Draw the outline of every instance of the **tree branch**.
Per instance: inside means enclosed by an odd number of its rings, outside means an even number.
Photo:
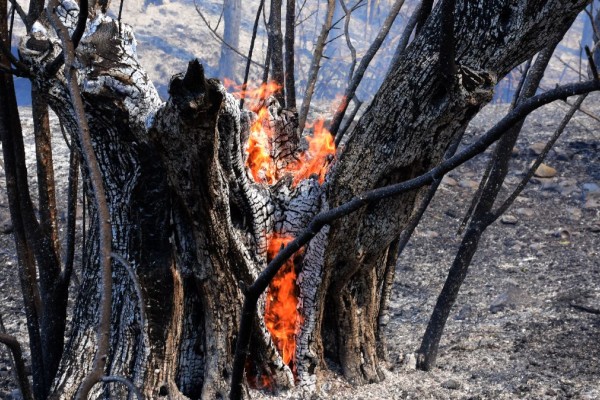
[[[246,90],[249,77],[250,68],[252,57],[255,41],[257,34],[258,26],[260,19],[261,12],[264,6],[264,1],[266,0],[261,0],[257,11],[253,27],[249,50],[248,54],[247,59],[242,87],[240,102],[240,108],[243,108]]]
[[[349,99],[353,98],[357,90],[370,63],[378,51],[381,45],[387,36],[398,14],[404,3],[404,0],[396,0],[393,6],[381,27],[377,36],[363,57],[344,95],[346,101],[339,107],[334,116],[329,130],[336,139],[336,146],[341,140],[341,134],[338,138],[337,133],[348,106]]]
[[[18,341],[15,337],[0,331],[0,342],[6,345],[10,349],[15,366],[17,382],[24,400],[34,400],[34,398],[31,386],[29,382],[26,370],[21,347]]]
[[[492,222],[504,214],[520,194],[532,177],[558,139],[564,131],[566,127],[587,96],[587,93],[579,96],[559,125],[543,149],[529,169],[526,175],[507,199],[491,214],[490,218]]]
[[[62,42],[65,66],[64,73],[74,112],[76,116],[77,128],[84,164],[87,168],[98,217],[101,278],[101,293],[100,316],[96,334],[97,348],[92,369],[81,384],[76,395],[76,400],[84,400],[88,398],[89,391],[103,376],[109,350],[110,324],[112,297],[111,247],[112,235],[110,217],[102,176],[92,142],[83,102],[77,79],[77,71],[74,66],[75,58],[75,44],[71,39],[67,29],[54,12],[58,4],[58,0],[51,0],[47,13],[48,17]],[[82,0],[81,14],[85,9],[87,15],[87,0]]]
[[[315,45],[315,49],[313,53],[313,59],[312,59],[308,74],[307,83],[301,107],[299,111],[298,130],[299,136],[301,136],[305,126],[315,88],[319,70],[320,70],[320,63],[323,56],[324,46],[332,26],[332,21],[335,8],[335,0],[328,0],[327,5],[327,11],[325,21],[322,26],[320,34]]]

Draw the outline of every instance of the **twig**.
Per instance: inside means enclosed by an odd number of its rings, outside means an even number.
[[[80,7],[76,26],[72,36],[69,38],[69,42],[71,42],[73,47],[73,52],[75,51],[85,31],[88,13],[89,11],[89,5],[88,0],[82,0],[78,3]],[[63,51],[50,63],[46,69],[46,75],[53,78],[65,62],[65,50],[63,46]],[[52,13],[54,8],[58,6],[58,1],[51,0],[55,5],[52,10],[47,8],[47,13]]]
[[[443,175],[479,154],[483,152],[509,129],[528,114],[542,106],[556,100],[593,91],[600,90],[600,82],[594,80],[560,86],[553,90],[530,98],[524,101],[475,142],[454,156],[442,162],[426,173],[415,178],[400,183],[371,190],[362,194],[339,206],[317,214],[302,232],[279,252],[257,278],[253,284],[246,289],[232,373],[230,400],[237,400],[241,398],[244,367],[246,359],[251,332],[252,322],[255,316],[258,299],[282,266],[290,257],[305,245],[325,226],[340,218],[350,214],[367,205],[383,199],[401,194],[416,189],[440,179]]]
[[[598,71],[591,52],[588,46],[586,46],[585,49],[586,54],[588,58],[589,67],[593,76],[596,80],[600,79],[598,73]]]
[[[28,17],[24,10],[16,0],[9,0],[9,1],[19,15],[20,18],[26,26],[29,31],[30,29],[27,25]]]
[[[265,68],[265,66],[255,61],[249,60],[247,56],[241,52],[236,48],[232,46],[227,42],[224,39],[216,30],[217,29],[212,27],[200,9],[199,5],[198,5],[196,0],[194,0],[195,9],[203,21],[210,31],[218,41],[225,45],[237,54],[250,62],[258,67]]]
[[[344,0],[339,0],[341,6],[345,14],[344,34],[346,39],[346,43],[349,50],[351,54],[351,62],[348,74],[348,84],[350,84],[353,76],[355,67],[357,62],[356,50],[351,41],[349,33],[349,25],[351,18],[351,10],[347,6]]]
[[[309,69],[307,83],[301,107],[299,112],[298,127],[298,133],[300,137],[305,127],[307,118],[315,88],[321,61],[323,54],[325,43],[331,28],[333,16],[335,8],[335,0],[328,0],[327,7],[327,11],[325,21],[322,26],[320,34],[315,45],[315,49],[313,53],[313,58]]]
[[[249,77],[250,68],[255,41],[257,34],[258,26],[260,19],[260,15],[264,5],[265,0],[261,0],[257,11],[254,23],[253,28],[250,44],[248,55],[246,59],[247,60],[245,70],[244,76],[244,80],[242,86],[241,96],[240,101],[240,109],[243,108],[245,96],[245,92],[247,88],[247,85]]]
[[[354,120],[363,103],[363,101],[359,100],[355,95],[353,99],[355,106],[353,110],[350,115],[347,119],[345,124],[341,127],[336,136],[340,136],[339,144],[343,141],[344,136]]]
[[[388,68],[387,76],[393,68],[397,64],[408,45],[411,37],[419,18],[421,8],[423,7],[423,2],[421,2],[414,11],[407,23],[396,49],[393,57]]]

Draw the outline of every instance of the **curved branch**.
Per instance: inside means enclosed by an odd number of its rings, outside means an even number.
[[[120,383],[126,386],[130,391],[132,393],[136,396],[138,400],[143,400],[144,398],[142,394],[136,386],[129,380],[123,377],[117,376],[105,376],[101,378],[101,382],[108,383]]]
[[[517,122],[533,111],[550,102],[572,96],[600,90],[600,82],[594,80],[561,86],[537,96],[528,99],[524,101],[475,142],[454,156],[443,161],[437,166],[421,176],[400,183],[371,190],[362,194],[339,206],[317,214],[302,232],[276,255],[251,286],[246,290],[234,361],[230,399],[236,400],[241,398],[244,367],[251,333],[251,327],[259,297],[266,289],[273,278],[285,262],[312,239],[324,226],[361,208],[374,202],[410,191],[432,183],[450,171],[483,152]]]
[[[17,382],[22,394],[24,400],[34,400],[32,389],[28,379],[22,352],[21,347],[18,341],[14,336],[1,332],[0,333],[0,342],[7,346],[10,350],[15,364],[15,369]]]

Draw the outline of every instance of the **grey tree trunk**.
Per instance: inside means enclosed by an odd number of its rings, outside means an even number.
[[[113,250],[132,266],[143,295],[139,299],[133,281],[119,262],[112,262],[114,275],[111,344],[106,373],[130,378],[148,398],[215,398],[227,396],[243,291],[265,266],[276,235],[295,236],[318,211],[344,203],[365,190],[409,179],[433,167],[480,107],[490,100],[495,82],[517,65],[562,35],[588,1],[536,0],[489,0],[477,7],[471,2],[457,2],[455,28],[458,74],[450,92],[437,67],[439,9],[435,9],[420,34],[408,48],[357,125],[322,185],[314,176],[296,183],[284,171],[302,152],[294,113],[279,108],[275,100],[270,99],[268,126],[275,131],[271,155],[279,175],[274,184],[255,182],[245,165],[248,130],[257,117],[252,112],[240,111],[234,98],[214,79],[206,79],[198,61],[191,61],[186,73],[172,79],[169,100],[164,104],[136,58],[133,31],[98,11],[78,49],[80,85],[111,211]],[[299,391],[314,392],[326,352],[339,362],[347,379],[357,384],[382,380],[376,342],[387,250],[414,210],[416,192],[363,209],[319,233],[296,260],[298,309],[301,317],[292,362],[285,363],[264,323],[265,300],[258,306],[247,370],[248,384],[279,389],[297,386]],[[96,223],[92,225],[71,332],[53,388],[53,399],[70,399],[92,364],[100,295]],[[61,71],[55,78],[38,82],[47,95],[47,100],[70,132],[75,132],[75,118]],[[40,68],[61,51],[55,35],[38,31],[31,34],[37,40],[23,40],[20,51],[25,62]],[[127,398],[121,387],[97,385],[93,398]],[[74,3],[64,2],[70,9],[59,8],[66,25],[73,25]],[[39,41],[47,42],[46,50],[40,51]]]
[[[238,68],[242,60],[231,48],[239,49],[239,36],[241,24],[241,0],[223,0],[224,27],[223,38],[226,43],[223,43],[221,47],[221,55],[219,61],[219,70],[222,76],[236,81]]]

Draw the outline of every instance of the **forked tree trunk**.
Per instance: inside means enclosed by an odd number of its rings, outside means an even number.
[[[562,35],[588,1],[491,0],[477,6],[472,2],[456,2],[456,50],[459,73],[450,87],[441,79],[437,64],[439,10],[435,10],[425,26],[387,78],[342,151],[323,185],[314,176],[296,184],[283,173],[272,186],[255,182],[245,166],[247,133],[256,115],[239,109],[217,80],[206,79],[198,61],[191,62],[186,73],[172,78],[169,101],[162,103],[137,59],[132,31],[104,14],[95,15],[78,49],[80,85],[106,189],[113,228],[113,251],[131,265],[137,275],[133,281],[115,256],[111,342],[107,374],[128,377],[150,398],[226,398],[244,290],[265,266],[274,235],[296,235],[318,211],[340,204],[368,189],[409,179],[433,167],[442,157],[449,143],[492,96],[493,84],[515,66]],[[297,334],[294,360],[287,366],[264,324],[264,298],[256,315],[247,373],[249,385],[267,385],[276,389],[299,386],[302,391],[314,392],[325,353],[340,363],[346,377],[355,384],[382,380],[376,340],[387,250],[414,209],[415,192],[366,208],[320,232],[296,260],[299,307],[302,322]],[[90,228],[90,240],[70,335],[53,390],[53,399],[70,399],[92,363],[100,297],[96,226]],[[278,170],[293,162],[300,152],[294,113],[283,110],[272,100],[269,123],[275,131],[272,155]],[[37,82],[48,94],[48,101],[68,130],[75,133],[75,118],[61,71],[55,79]],[[21,55],[27,63],[42,67],[61,51],[55,36],[37,30],[29,48],[30,37],[21,43]],[[97,385],[93,397],[127,398],[121,387]],[[58,8],[66,24],[73,24],[74,2],[64,2],[70,9]],[[41,51],[40,43],[46,41],[48,49]],[[139,299],[136,284],[143,289]]]

